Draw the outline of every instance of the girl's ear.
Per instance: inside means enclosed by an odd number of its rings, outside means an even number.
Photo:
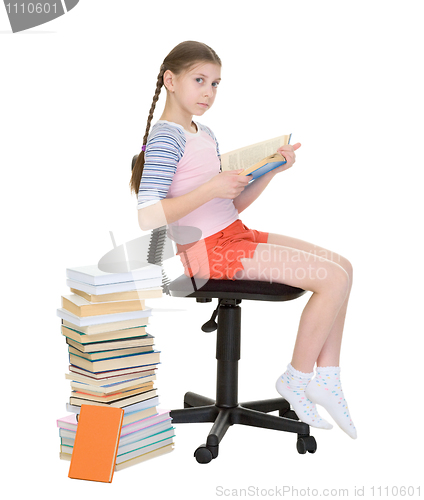
[[[174,82],[175,76],[170,70],[166,70],[163,76],[163,81],[164,85],[168,91],[173,92],[174,90]]]

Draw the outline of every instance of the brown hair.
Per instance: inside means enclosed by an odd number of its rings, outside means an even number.
[[[188,70],[197,63],[206,62],[210,62],[221,65],[221,60],[212,48],[203,43],[194,41],[185,41],[175,46],[165,58],[161,66],[157,78],[156,89],[151,107],[148,115],[147,124],[143,141],[143,146],[146,145],[155,108],[157,102],[163,85],[163,76],[165,71],[169,70],[176,75],[180,74],[184,71]],[[130,183],[131,192],[138,193],[144,165],[144,151],[141,151],[138,156],[133,158],[133,168]]]

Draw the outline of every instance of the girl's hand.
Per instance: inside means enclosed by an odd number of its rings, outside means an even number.
[[[234,199],[242,192],[251,179],[251,176],[239,176],[238,174],[245,169],[237,169],[239,170],[224,171],[211,178],[208,182],[210,188],[215,197],[220,198]]]
[[[294,164],[296,160],[296,156],[294,152],[295,151],[301,146],[301,143],[297,143],[293,145],[288,145],[280,147],[277,151],[279,153],[286,158],[287,162],[283,165],[273,170],[274,174],[284,171],[288,169]]]

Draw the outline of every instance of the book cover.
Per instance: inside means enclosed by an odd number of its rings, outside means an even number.
[[[124,412],[121,408],[86,405],[82,405],[81,407],[68,477],[75,479],[79,479],[104,482],[111,482],[113,478],[123,419]]]
[[[276,153],[269,156],[253,166],[242,171],[239,175],[251,177],[251,182],[272,170],[288,162],[286,160],[280,153]]]

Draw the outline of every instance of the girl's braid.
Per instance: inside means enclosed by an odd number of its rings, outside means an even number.
[[[134,156],[132,162],[132,173],[130,183],[130,187],[132,191],[137,195],[139,188],[143,170],[145,157],[144,146],[146,145],[155,108],[157,102],[163,85],[163,75],[166,70],[164,64],[162,64],[157,78],[157,82],[156,89],[151,108],[150,109],[147,122],[146,131],[143,140],[143,147],[139,154]]]
[[[150,129],[151,123],[156,105],[157,101],[158,101],[162,86],[163,86],[163,75],[166,70],[164,64],[162,64],[157,79],[156,91],[155,92],[152,103],[149,113],[147,122],[146,131],[143,140],[143,145],[146,144]]]

